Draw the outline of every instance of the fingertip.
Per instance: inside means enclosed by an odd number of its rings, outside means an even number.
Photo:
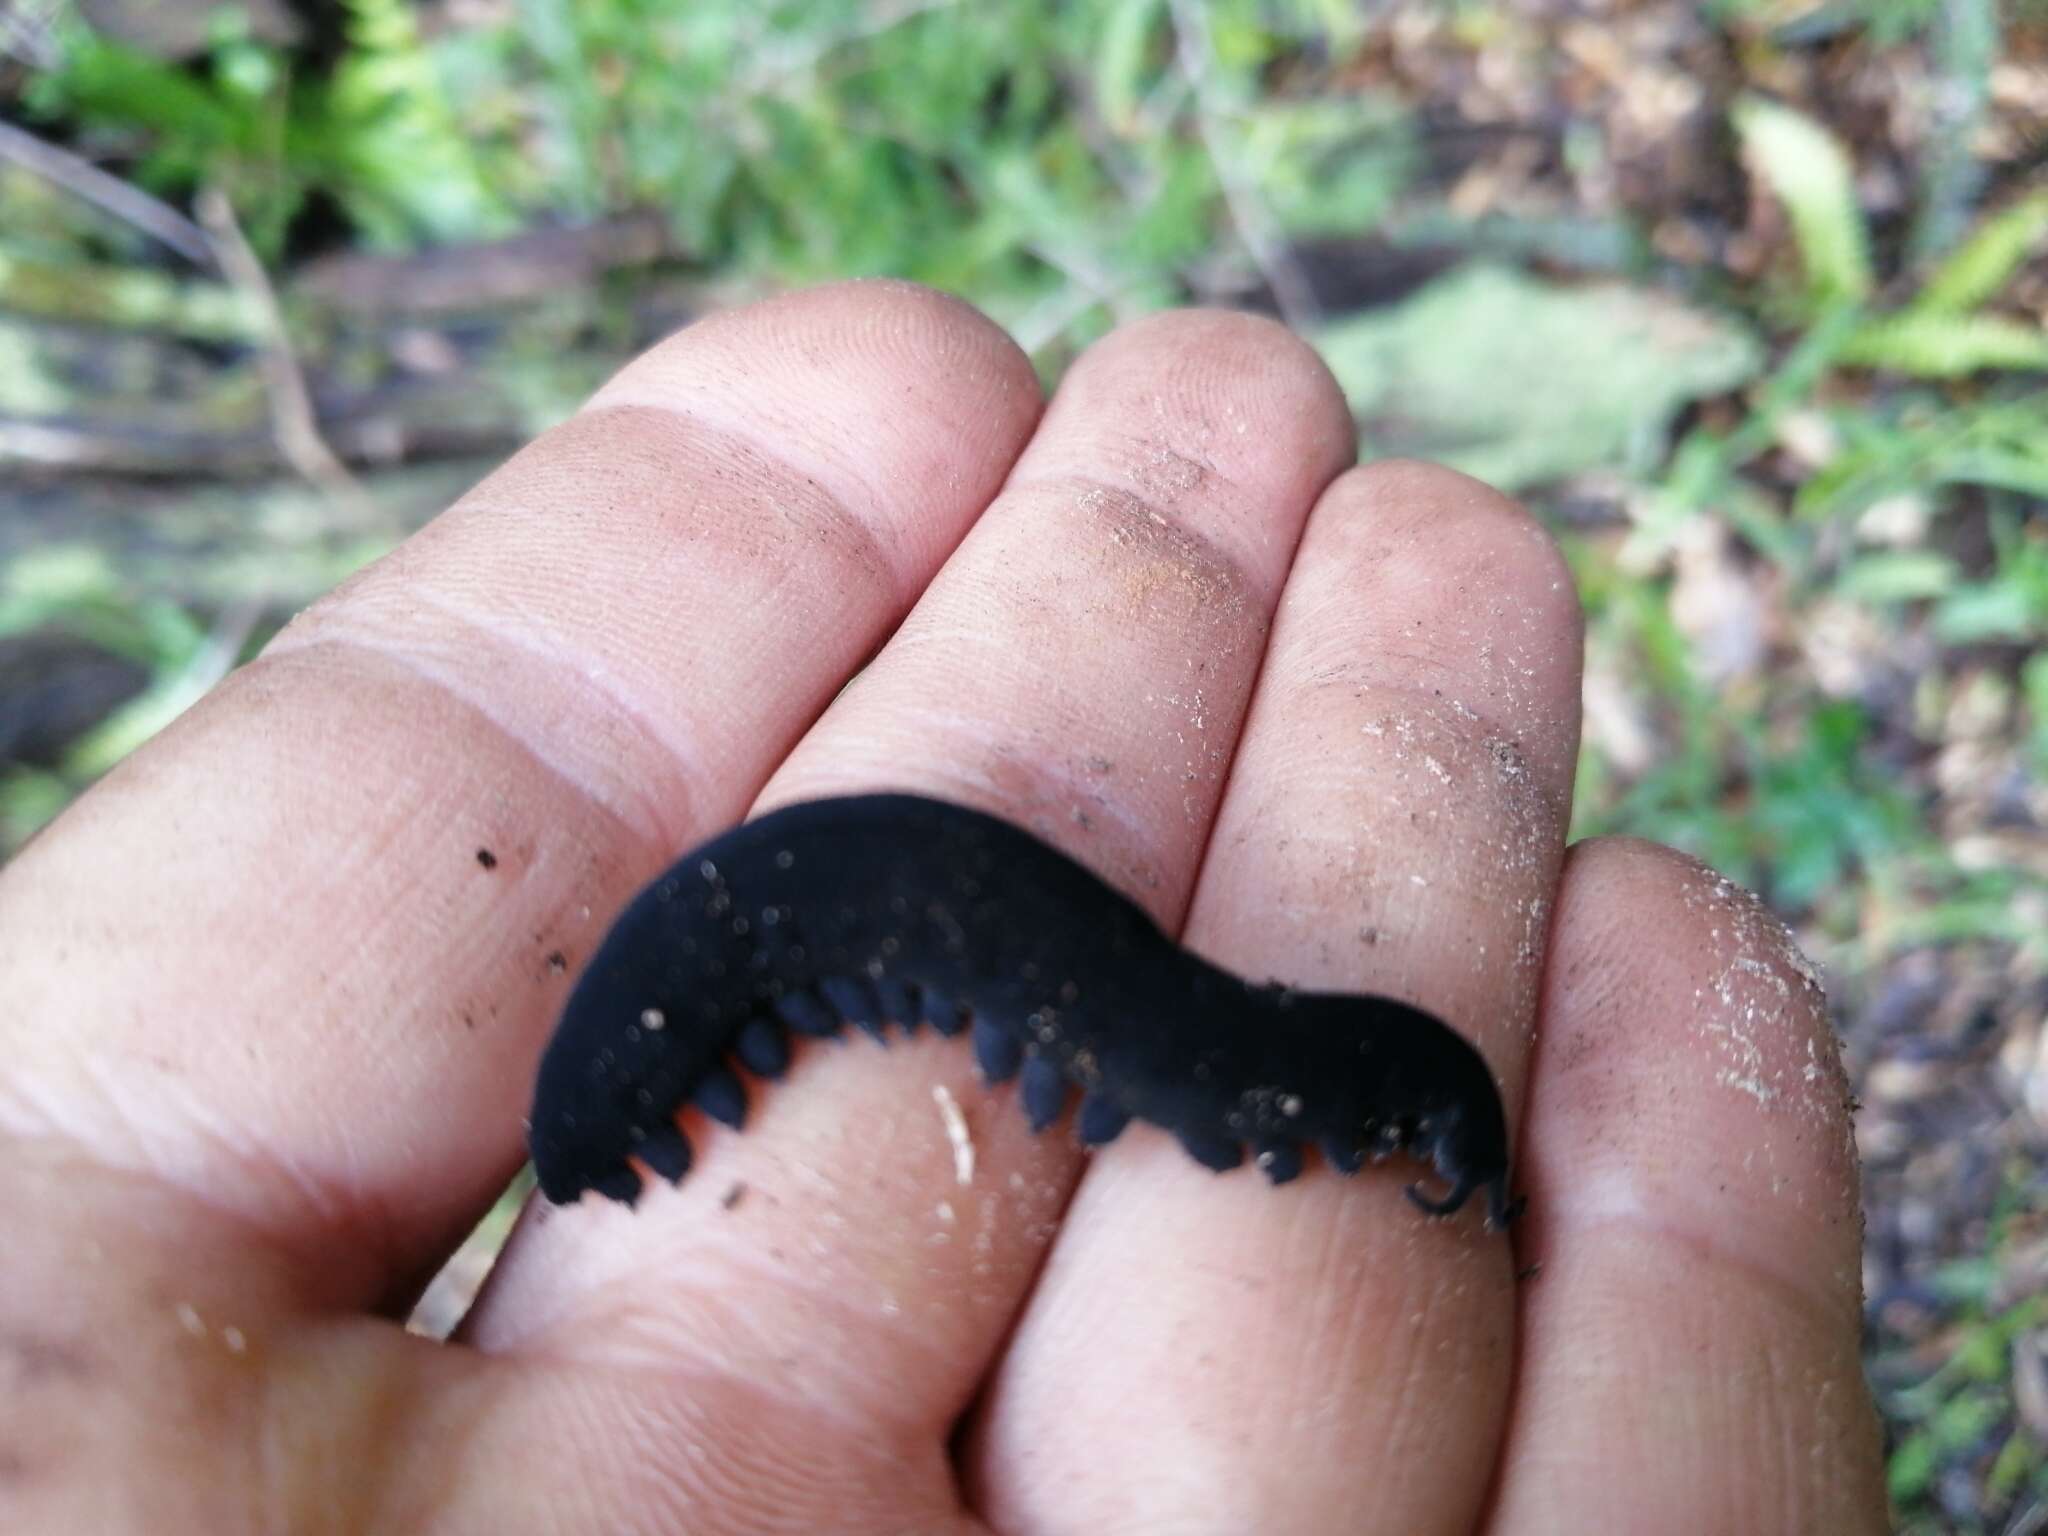
[[[1199,406],[1206,397],[1229,413],[1242,410],[1248,396],[1266,400],[1276,415],[1296,416],[1320,436],[1342,437],[1342,457],[1348,461],[1355,447],[1352,418],[1342,389],[1320,353],[1288,327],[1271,318],[1239,310],[1194,307],[1156,312],[1123,325],[1082,354],[1088,369],[1105,372],[1132,371],[1157,388],[1179,394],[1189,406]]]
[[[822,284],[708,315],[667,337],[621,369],[584,406],[581,417],[647,412],[693,428],[734,434],[804,474],[863,525],[891,529],[884,551],[905,578],[924,575],[954,546],[965,527],[951,509],[964,501],[977,511],[993,496],[1037,423],[1045,401],[1031,360],[1001,327],[963,299],[913,282],[870,278]]]
[[[1474,477],[1432,461],[1390,457],[1355,466],[1334,482],[1326,499],[1329,517],[1398,563],[1411,549],[1418,560],[1436,562],[1436,580],[1447,548],[1467,567],[1466,587],[1493,593],[1496,600],[1489,611],[1507,638],[1511,621],[1569,641],[1575,652],[1582,639],[1584,622],[1576,581],[1558,541],[1543,520],[1515,498]]]
[[[968,301],[930,286],[893,278],[858,278],[795,289],[748,305],[715,311],[681,328],[629,362],[593,396],[586,409],[601,408],[625,397],[657,405],[667,391],[697,394],[697,379],[706,365],[767,370],[783,367],[813,368],[836,359],[847,370],[877,366],[893,376],[932,377],[949,385],[934,398],[983,392],[1020,398],[1034,409],[1042,393],[1029,357],[999,325]]]
[[[1234,563],[1274,581],[1284,572],[1309,502],[1355,455],[1355,435],[1346,400],[1319,354],[1286,328],[1265,318],[1229,310],[1168,311],[1130,322],[1088,348],[1068,371],[1049,410],[1046,427],[1019,462],[1020,483],[1079,479],[1104,482],[1140,499],[1154,515],[1191,515]],[[1220,498],[1238,505],[1228,521],[1205,519],[1197,509]]]
[[[1635,838],[1606,838],[1576,845],[1567,855],[1544,990],[1545,1025],[1530,1102],[1532,1178],[1561,1185],[1540,1199],[1552,1223],[1624,1219],[1676,1224],[1773,1270],[1839,1309],[1857,1309],[1860,1241],[1858,1171],[1847,1081],[1819,976],[1786,925],[1756,896],[1680,852]]]

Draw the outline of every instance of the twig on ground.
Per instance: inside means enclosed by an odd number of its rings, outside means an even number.
[[[202,188],[196,203],[220,267],[230,283],[246,294],[262,317],[268,335],[264,351],[263,369],[274,438],[283,459],[311,484],[365,512],[371,505],[361,486],[321,435],[305,378],[292,344],[274,287],[236,219],[229,199],[216,185]]]
[[[1116,323],[1120,325],[1143,314],[1143,308],[1126,285],[1114,274],[1103,269],[1088,252],[1062,247],[1040,239],[1024,243],[1024,250],[1064,277],[1073,285],[1086,291],[1109,310]]]
[[[1070,280],[1026,312],[1010,326],[1013,338],[1026,354],[1036,359],[1039,350],[1064,333],[1068,326],[1095,305],[1109,302],[1101,293],[1089,286]]]
[[[60,55],[50,36],[52,23],[63,0],[43,0],[40,5],[16,5],[0,3],[0,53],[18,58],[34,69],[54,69],[60,61]]]
[[[1243,173],[1232,147],[1225,142],[1220,123],[1221,104],[1217,101],[1210,66],[1211,53],[1206,17],[1198,0],[1171,0],[1178,66],[1193,88],[1198,130],[1212,162],[1235,229],[1272,294],[1282,320],[1299,332],[1318,324],[1322,314],[1307,277],[1289,253],[1285,241],[1265,203]]]
[[[866,13],[848,27],[791,45],[777,45],[757,32],[752,50],[753,65],[736,84],[735,97],[746,100],[779,91],[784,85],[818,66],[830,55],[847,47],[875,39],[917,17],[955,7],[961,0],[890,0],[868,6]]]
[[[47,142],[15,124],[0,119],[0,155],[153,238],[197,266],[217,271],[215,250],[201,229],[160,200],[103,170],[69,150]]]

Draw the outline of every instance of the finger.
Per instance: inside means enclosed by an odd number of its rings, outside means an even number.
[[[1178,924],[1258,662],[1270,613],[1306,510],[1349,453],[1349,422],[1334,384],[1312,352],[1274,325],[1247,317],[1196,313],[1159,317],[1119,331],[1076,362],[1006,488],[887,647],[789,757],[762,805],[893,786],[988,809],[1048,837],[1131,894],[1170,928]],[[580,1209],[529,1228],[503,1261],[477,1332],[479,1342],[611,1359],[661,1337],[671,1351],[708,1353],[733,1375],[792,1384],[799,1359],[805,1397],[830,1396],[865,1425],[917,1424],[942,1439],[976,1385],[1037,1264],[1077,1162],[1070,1130],[1030,1136],[1012,1090],[982,1088],[966,1041],[923,1038],[878,1049],[863,1041],[809,1047],[790,1077],[759,1094],[744,1135],[691,1128],[700,1159],[676,1191],[656,1190],[627,1213]],[[963,1111],[974,1169],[963,1184],[933,1093]]]
[[[1417,1170],[1404,1164],[1344,1180],[1323,1164],[1279,1189],[1249,1173],[1211,1181],[1156,1146],[1116,1146],[1081,1187],[988,1400],[974,1461],[995,1523],[1016,1530],[1465,1532],[1482,1498],[1511,1373],[1511,1246],[1468,1211],[1453,1221],[1420,1215],[1399,1194]],[[1321,989],[1386,992],[1434,1011],[1480,1044],[1517,1102],[1576,745],[1580,626],[1571,579],[1542,528],[1508,500],[1464,477],[1425,465],[1379,464],[1341,478],[1317,505],[1280,607],[1270,650],[1187,926],[1187,943],[1235,969]]]
[[[19,1135],[61,1139],[102,1163],[148,1173],[253,1222],[323,1297],[372,1295],[431,1261],[516,1167],[533,1058],[573,974],[624,897],[680,848],[738,816],[788,746],[898,619],[1003,478],[1036,417],[1036,381],[1015,345],[965,305],[902,285],[857,284],[802,294],[700,323],[627,368],[582,414],[514,458],[432,526],[288,628],[276,643],[41,838],[0,883],[0,994],[8,998],[0,1125]]]
[[[1861,1377],[1858,1191],[1848,1092],[1818,984],[1781,923],[1751,895],[1668,849],[1619,839],[1576,846],[1563,876],[1529,1105],[1527,1258],[1541,1270],[1522,1293],[1524,1354],[1491,1531],[1669,1528],[1675,1509],[1694,1532],[1881,1532],[1886,1528],[1877,1422]]]

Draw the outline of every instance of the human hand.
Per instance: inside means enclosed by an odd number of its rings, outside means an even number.
[[[713,317],[657,348],[409,543],[326,600],[45,832],[0,879],[0,1229],[0,1529],[11,1531],[1367,1532],[1880,1532],[1884,1521],[1876,1428],[1858,1364],[1858,1196],[1845,1090],[1819,997],[1782,928],[1754,901],[1676,854],[1625,840],[1562,847],[1578,732],[1580,624],[1570,573],[1533,519],[1472,480],[1409,463],[1350,470],[1351,423],[1310,350],[1260,319],[1190,312],[1132,324],[1081,358],[1046,411],[1025,357],[963,305],[899,285],[857,283]],[[1477,1040],[1505,1085],[1527,1214],[1508,1238],[1407,1205],[1408,1169],[1213,1176],[1143,1125],[1086,1163],[1064,1127],[1037,1138],[956,1041],[806,1046],[739,1135],[692,1125],[697,1167],[638,1203],[530,1210],[455,1345],[408,1336],[394,1319],[518,1165],[534,1062],[575,972],[631,892],[683,848],[767,805],[884,787],[990,809],[1055,841],[1232,970],[1415,1000]],[[965,1112],[975,1170],[963,1186],[934,1091]]]

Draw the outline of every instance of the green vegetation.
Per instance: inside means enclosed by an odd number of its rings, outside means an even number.
[[[198,56],[172,57],[62,21],[12,78],[12,118],[183,210],[218,192],[282,296],[285,333],[245,274],[181,266],[151,237],[0,163],[0,462],[34,441],[6,426],[164,427],[265,451],[264,355],[285,342],[319,381],[381,381],[392,336],[294,276],[325,245],[396,254],[656,212],[661,253],[490,316],[491,414],[456,423],[488,446],[541,426],[669,314],[647,299],[675,278],[735,294],[838,275],[891,272],[962,292],[1014,331],[1048,375],[1121,319],[1179,301],[1270,302],[1319,343],[1353,399],[1366,452],[1425,452],[1521,492],[1560,529],[1588,607],[1588,727],[1575,830],[1635,832],[1680,844],[1765,892],[1831,972],[1874,1146],[1906,1118],[1883,1091],[1900,1032],[1877,1004],[1931,967],[1957,1015],[2036,1030],[2048,974],[2048,331],[2048,193],[2023,162],[2043,126],[1986,84],[2006,54],[2048,57],[2048,7],[1925,0],[1619,7],[1611,31],[1499,0],[1364,8],[1337,0],[896,1],[520,0],[467,23],[391,0],[349,0],[331,49],[263,37],[225,11]],[[1899,1272],[1937,1299],[1873,1313],[1872,1371],[1891,1425],[1893,1490],[1908,1531],[1993,1530],[2048,1492],[2048,1429],[2015,1407],[2016,1360],[2048,1339],[2040,1301],[2008,1295],[2009,1272],[2048,1238],[2040,1142],[2005,1086],[2006,1120],[1946,1123],[2015,1160],[1985,1208],[1942,1210]],[[208,685],[288,610],[402,530],[327,483],[250,501],[263,535],[203,582],[57,538],[0,545],[0,637],[58,628],[141,666],[149,685],[50,761],[0,768],[0,837],[9,848]],[[1912,1143],[1872,1160],[1873,1231],[1925,1190]],[[1910,88],[1944,105],[1905,126],[1858,105]],[[371,507],[395,506],[390,478],[366,475]]]

